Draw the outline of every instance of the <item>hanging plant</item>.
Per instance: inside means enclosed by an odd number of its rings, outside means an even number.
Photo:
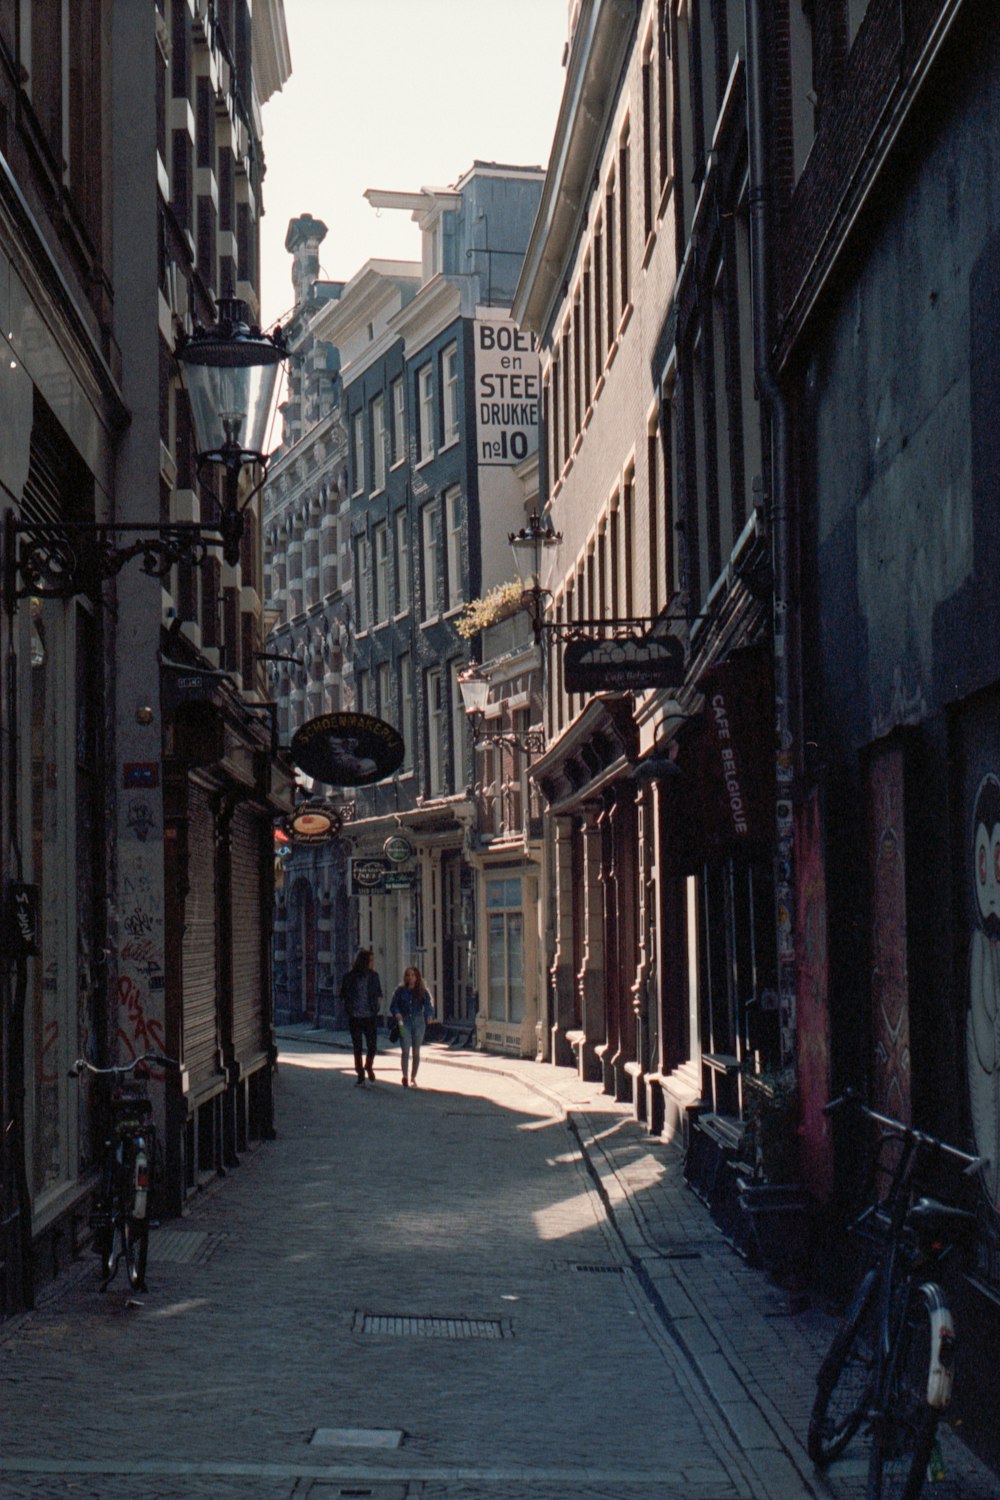
[[[481,631],[514,615],[522,608],[523,587],[519,581],[513,580],[497,586],[481,597],[467,602],[463,607],[463,611],[456,622],[457,633],[465,639],[470,639]]]

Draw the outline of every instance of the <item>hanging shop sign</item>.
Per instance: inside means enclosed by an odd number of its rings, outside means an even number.
[[[330,803],[317,799],[300,804],[286,821],[285,827],[292,842],[298,845],[323,844],[336,837],[341,831],[342,821],[339,811]]]
[[[704,673],[697,683],[706,703],[703,711],[680,739],[676,765],[680,774],[663,786],[668,802],[668,856],[675,867],[692,872],[707,860],[742,846],[766,847],[775,828],[775,782],[773,689],[769,657],[760,646],[734,651],[727,660]]]
[[[657,688],[674,689],[684,681],[684,649],[680,640],[672,636],[653,639],[642,639],[632,636],[621,639],[583,639],[570,641],[565,648],[563,658],[564,683],[567,692],[594,693],[610,691],[625,692]]]
[[[383,854],[392,864],[402,864],[412,859],[414,852],[413,846],[403,835],[391,835],[386,840],[383,846]]]
[[[336,786],[365,786],[379,781],[392,774],[403,762],[405,748],[403,738],[393,726],[370,715],[352,712],[338,712],[321,715],[306,722],[294,734],[290,748],[291,758],[296,767],[314,779]]]
[[[414,873],[397,870],[389,870],[385,876],[382,888],[386,891],[411,890],[415,883]]]
[[[350,860],[350,890],[352,895],[370,895],[384,891],[386,877],[389,866],[385,859],[374,857],[357,857]]]

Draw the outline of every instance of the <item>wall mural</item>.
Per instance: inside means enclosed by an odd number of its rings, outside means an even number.
[[[977,1151],[988,1163],[982,1180],[994,1208],[1000,1213],[1000,778],[990,772],[980,782],[975,801],[972,845],[976,924],[970,940],[966,1045],[970,1114]]]

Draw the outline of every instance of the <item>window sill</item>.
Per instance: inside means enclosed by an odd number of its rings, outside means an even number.
[[[439,454],[442,454],[450,449],[455,447],[459,444],[460,438],[460,434],[456,433],[453,437],[446,440],[441,446],[438,451]]]
[[[641,268],[644,272],[649,266],[657,240],[657,230],[654,228],[649,231],[641,263]]]
[[[666,213],[667,208],[673,195],[674,180],[671,174],[666,179],[662,187],[657,213],[657,222],[662,221]]]
[[[419,628],[425,630],[441,624],[443,617],[439,614],[428,617],[421,621]]]
[[[615,343],[617,348],[631,320],[633,314],[634,308],[632,301],[630,300],[622,314]]]
[[[458,616],[463,612],[465,605],[464,601],[450,607],[445,612],[442,618],[446,620],[451,620]]]
[[[383,495],[385,491],[385,487],[384,483],[372,489],[369,493],[368,498],[373,500]]]
[[[619,334],[610,346],[606,357],[604,370],[605,377],[610,370],[617,356],[621,329],[619,327]]]
[[[392,615],[392,623],[397,624],[407,619],[411,618],[412,612],[408,605],[407,607]]]
[[[433,452],[419,460],[414,467],[417,470],[423,469],[432,462],[437,455]]]
[[[404,457],[393,461],[390,465],[390,472],[394,472],[399,469],[404,467],[406,463],[406,458]]]

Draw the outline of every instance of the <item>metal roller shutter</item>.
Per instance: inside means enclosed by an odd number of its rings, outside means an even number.
[[[208,1083],[217,1080],[219,1072],[218,1009],[217,999],[216,866],[215,820],[209,794],[202,788],[192,785],[188,788],[188,891],[185,903],[183,947],[183,1062],[190,1075],[190,1092],[196,1098]]]
[[[231,890],[233,946],[232,965],[233,987],[233,1040],[235,1056],[244,1069],[251,1066],[266,1052],[265,1025],[264,941],[267,928],[263,907],[265,862],[269,853],[264,844],[260,815],[240,806],[233,816],[231,849]]]

